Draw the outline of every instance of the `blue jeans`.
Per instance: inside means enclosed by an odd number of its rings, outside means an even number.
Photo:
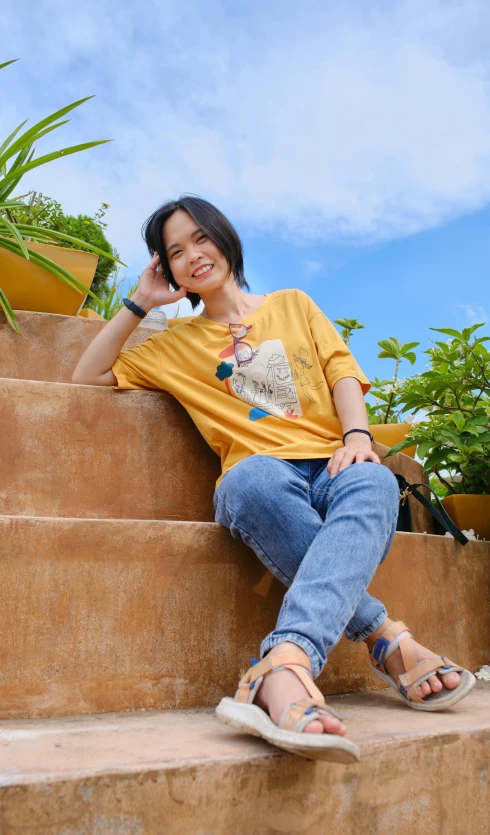
[[[332,479],[326,469],[328,459],[284,460],[262,455],[255,455],[241,461],[226,473],[215,493],[214,500],[217,522],[227,527],[235,538],[240,538],[252,548],[267,568],[288,587],[275,628],[261,643],[261,658],[274,646],[284,641],[290,641],[300,646],[310,657],[314,677],[318,676],[325,665],[328,655],[343,633],[352,641],[362,641],[383,622],[387,615],[384,605],[366,592],[367,588],[376,570],[388,553],[396,528],[400,492],[395,477],[386,467],[370,462],[350,465]]]

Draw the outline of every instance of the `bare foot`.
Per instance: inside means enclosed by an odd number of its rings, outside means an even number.
[[[422,698],[432,693],[439,693],[444,687],[450,690],[456,688],[460,682],[460,673],[452,672],[444,675],[435,674],[417,688],[418,695]],[[405,672],[405,669],[400,650],[397,648],[385,663],[385,667],[396,682],[399,676]],[[437,659],[442,661],[441,657],[414,641],[412,643],[415,654],[418,661]],[[387,618],[379,628],[369,636],[365,641],[371,651],[376,641],[393,621]]]
[[[268,712],[273,722],[278,725],[283,714],[294,702],[310,696],[301,682],[291,670],[285,670],[267,675],[264,679],[255,701],[258,706]],[[346,735],[346,728],[339,720],[329,716],[321,716],[320,718],[309,723],[302,732],[311,733],[328,733],[342,736]],[[297,645],[290,642],[284,642],[271,649],[270,655],[293,650],[299,651],[304,656],[306,668],[310,667],[308,656]]]

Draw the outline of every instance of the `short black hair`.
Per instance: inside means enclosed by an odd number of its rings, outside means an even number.
[[[162,270],[169,280],[171,285],[178,291],[179,286],[173,277],[163,240],[163,228],[166,221],[179,209],[185,211],[192,217],[207,236],[214,242],[225,258],[238,286],[250,290],[244,275],[243,250],[240,238],[234,227],[221,211],[212,204],[197,196],[183,194],[176,200],[169,201],[156,210],[145,222],[141,231],[151,256],[158,252],[160,259]],[[186,297],[190,300],[193,310],[197,307],[202,298],[196,293],[188,292]]]

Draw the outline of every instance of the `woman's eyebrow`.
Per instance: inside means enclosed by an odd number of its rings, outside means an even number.
[[[189,237],[193,237],[200,232],[202,232],[202,229],[198,227],[198,228],[193,231]],[[168,246],[166,251],[169,252],[172,248],[180,246],[180,244],[176,243],[174,243]]]

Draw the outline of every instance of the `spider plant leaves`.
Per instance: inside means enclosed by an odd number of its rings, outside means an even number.
[[[7,298],[0,287],[0,306],[3,310],[5,314],[7,321],[16,332],[20,335],[20,330],[14,313]]]
[[[19,245],[25,258],[29,261],[29,252],[23,239],[21,235],[15,225],[7,218],[0,215],[0,229],[2,225],[7,228],[8,232],[12,235]]]
[[[49,229],[37,227],[27,224],[16,224],[17,230],[27,237],[39,240],[41,242],[46,242],[50,241],[55,242],[58,240],[74,244],[81,249],[85,249],[97,255],[105,257],[110,260],[123,266],[128,266],[113,255],[87,242],[72,236]]]
[[[13,171],[9,171],[5,177],[0,182],[0,201],[8,196],[15,187],[21,177],[29,171],[35,168],[46,164],[54,160],[92,148],[102,144],[105,144],[113,140],[100,140],[70,147],[50,153],[36,159],[30,161]]]
[[[37,123],[20,136],[14,143],[5,149],[0,157],[0,168],[13,156],[21,150],[27,145],[31,146],[35,142],[43,135],[42,131],[50,125],[62,118],[65,115],[92,98],[94,96],[88,96],[69,105],[55,112]]]

